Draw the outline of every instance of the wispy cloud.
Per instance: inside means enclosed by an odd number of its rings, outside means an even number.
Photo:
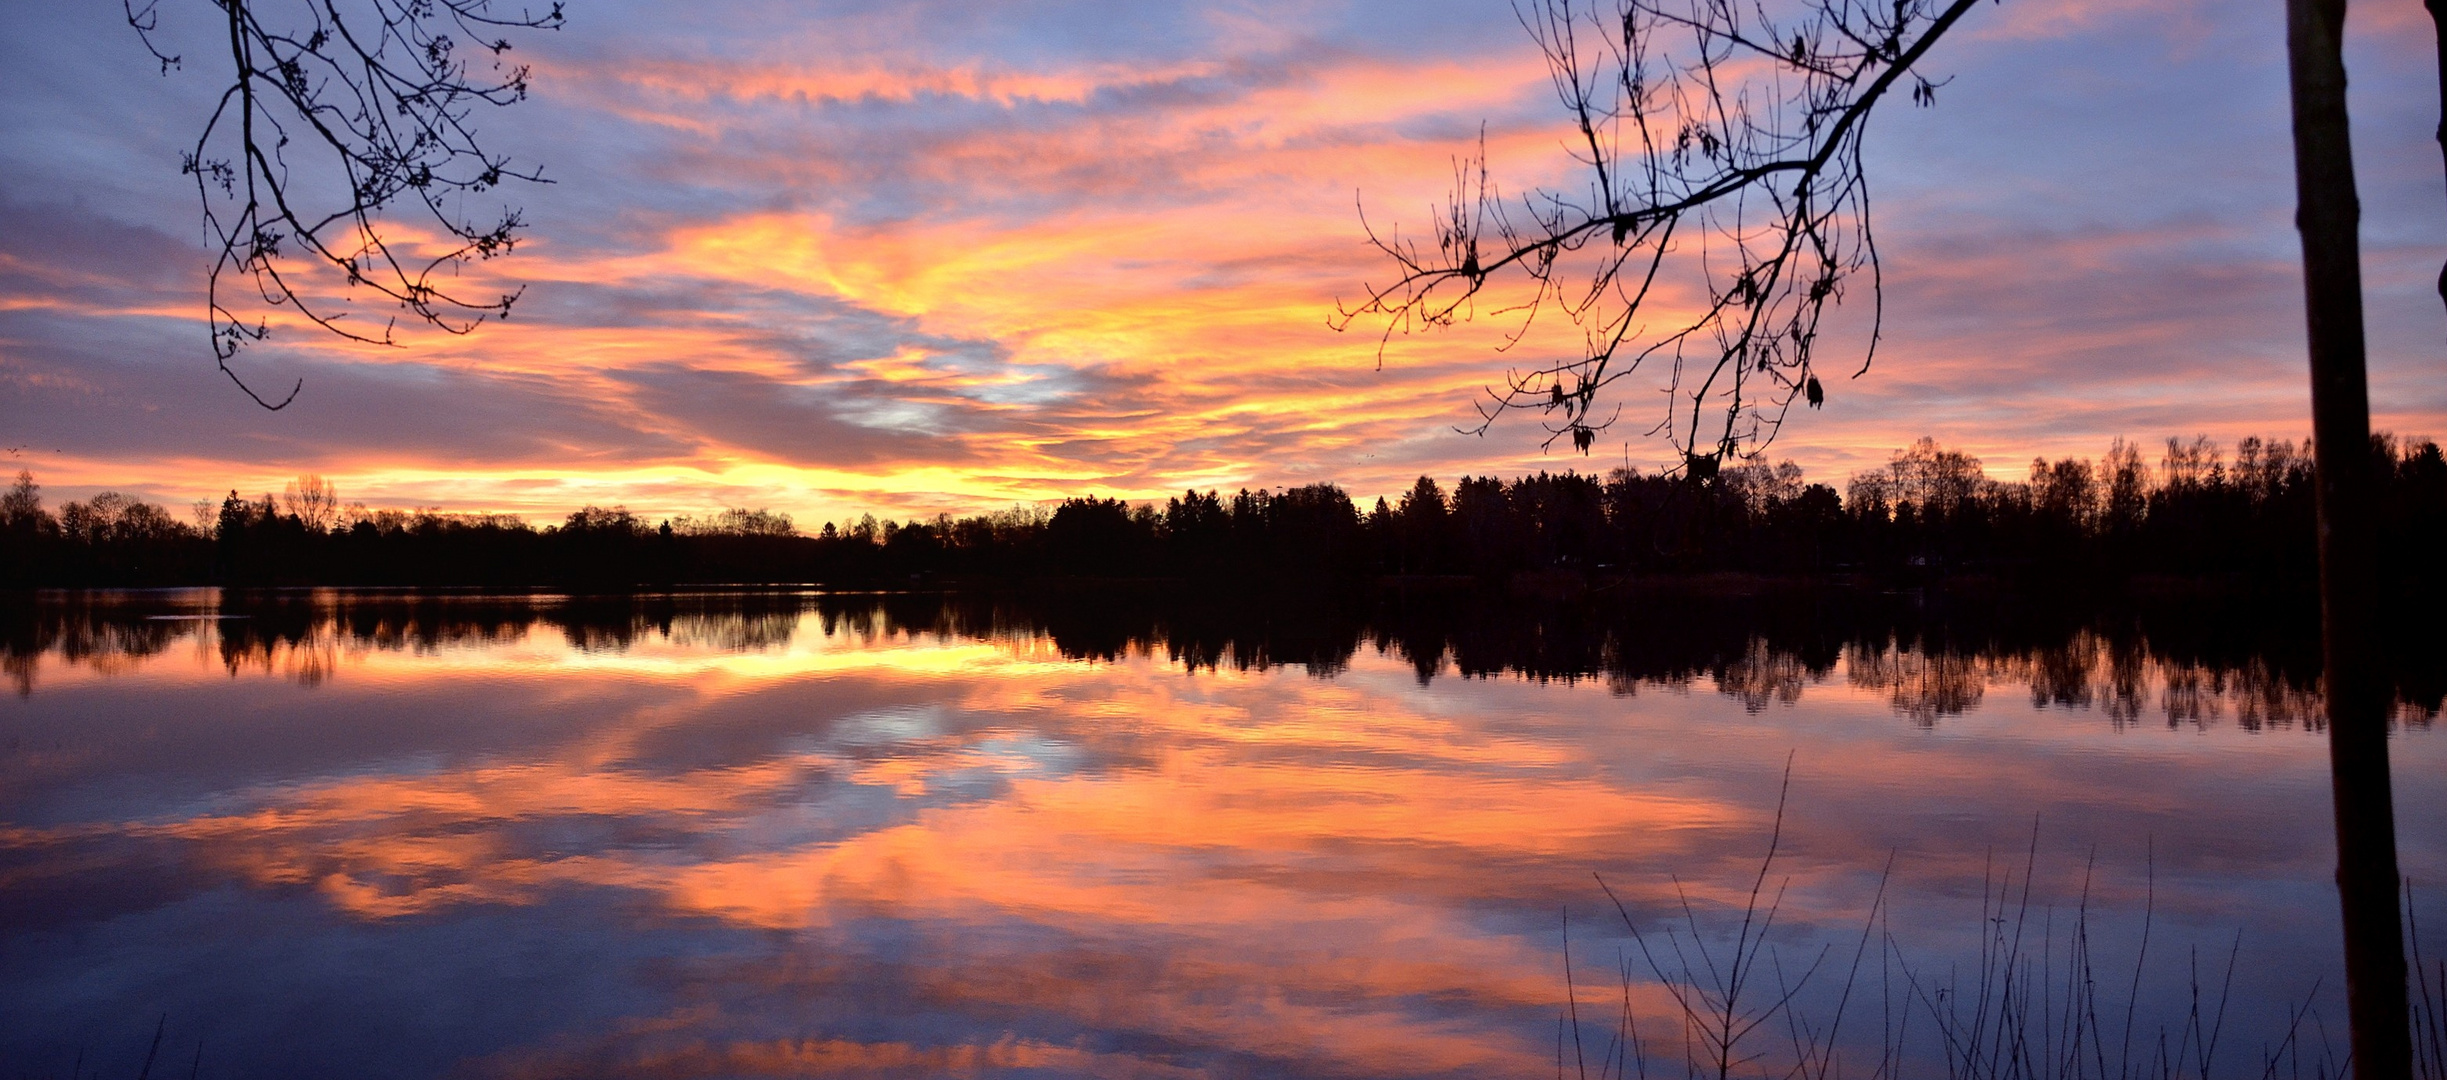
[[[481,272],[529,286],[515,319],[463,337],[411,332],[405,349],[352,348],[292,326],[243,360],[250,379],[308,382],[298,406],[263,415],[216,381],[196,322],[203,258],[174,162],[196,76],[155,77],[110,11],[50,11],[0,49],[11,138],[0,163],[0,404],[15,457],[62,497],[113,486],[176,501],[319,470],[353,497],[556,515],[589,500],[671,514],[741,501],[823,518],[971,510],[1092,490],[1148,498],[1184,488],[1339,480],[1364,495],[1402,488],[1412,475],[1656,463],[1665,452],[1637,435],[1662,402],[1634,388],[1602,460],[1542,454],[1533,418],[1465,437],[1472,395],[1508,365],[1577,346],[1560,325],[1499,356],[1502,320],[1377,347],[1371,327],[1335,334],[1326,317],[1385,269],[1361,242],[1359,204],[1379,227],[1423,226],[1457,155],[1484,144],[1509,190],[1573,181],[1542,68],[1500,3],[1433,7],[1281,4],[1171,10],[1137,5],[754,5],[685,14],[654,5],[581,5],[570,30],[529,43],[538,99],[483,121],[561,182],[526,194],[534,241]],[[1875,368],[1787,431],[1775,448],[1831,480],[1925,431],[1971,448],[2006,473],[2026,454],[2094,453],[2115,435],[2301,433],[2304,425],[2278,28],[2265,11],[2205,2],[1989,8],[1932,62],[1955,77],[1932,110],[1894,110],[1872,136],[1886,272],[1887,343]],[[2383,427],[2447,434],[2426,240],[2444,223],[2426,131],[2369,128],[2375,410]],[[2357,86],[2380,100],[2424,71],[2419,43],[2357,22]]]

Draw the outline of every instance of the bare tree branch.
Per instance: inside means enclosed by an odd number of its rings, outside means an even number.
[[[393,302],[398,311],[454,334],[468,333],[488,317],[506,318],[522,291],[481,295],[458,292],[444,281],[467,263],[510,252],[524,223],[515,206],[472,217],[466,204],[511,179],[547,183],[540,171],[484,149],[470,120],[477,105],[507,106],[527,96],[529,69],[508,61],[510,30],[559,28],[565,20],[560,0],[545,10],[496,11],[492,0],[297,0],[288,21],[266,21],[261,0],[212,0],[228,51],[227,83],[181,166],[195,181],[206,231],[218,250],[208,278],[207,321],[216,363],[251,399],[270,410],[294,401],[302,380],[276,402],[258,393],[230,365],[242,347],[270,336],[269,321],[251,307],[290,308],[314,325],[352,341],[396,345],[397,313],[379,327],[350,321],[335,294],[367,289]],[[122,0],[126,18],[165,73],[182,66],[182,56],[163,49],[158,0]],[[253,301],[223,279],[242,276],[252,285]],[[471,51],[486,62],[482,72],[469,62]]]
[[[1511,368],[1478,408],[1480,434],[1508,411],[1534,409],[1543,415],[1548,447],[1566,436],[1583,453],[1620,417],[1620,404],[1600,419],[1600,392],[1649,368],[1663,380],[1667,407],[1650,432],[1665,434],[1693,479],[1710,479],[1730,457],[1756,455],[1773,439],[1796,397],[1818,406],[1825,395],[1813,363],[1828,302],[1840,303],[1849,277],[1869,272],[1872,310],[1857,375],[1873,360],[1883,316],[1861,139],[1872,108],[1905,80],[1916,104],[1931,104],[1941,83],[1912,72],[1915,64],[1978,0],[1797,0],[1775,14],[1760,0],[1618,0],[1610,13],[1585,6],[1586,0],[1539,0],[1514,10],[1546,61],[1557,98],[1574,122],[1567,149],[1590,178],[1582,193],[1542,190],[1508,200],[1489,179],[1484,148],[1460,162],[1431,248],[1363,223],[1371,243],[1394,263],[1396,277],[1335,314],[1335,328],[1381,319],[1379,359],[1395,335],[1429,331],[1488,314],[1519,320],[1503,347],[1508,352],[1549,308],[1560,311],[1584,339],[1580,356]]]

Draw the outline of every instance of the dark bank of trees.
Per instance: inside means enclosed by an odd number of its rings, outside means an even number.
[[[695,580],[748,582],[803,579],[772,577],[779,570],[805,566],[809,538],[799,536],[787,515],[744,509],[651,523],[621,508],[587,507],[541,530],[515,515],[343,507],[328,482],[303,476],[280,495],[246,499],[233,491],[221,501],[196,503],[187,522],[154,505],[109,492],[47,512],[32,476],[22,473],[0,499],[0,586],[129,586],[450,585],[621,588]]]
[[[1788,463],[1727,468],[1706,482],[1618,469],[1603,477],[1574,473],[1416,481],[1405,493],[1362,506],[1330,483],[1273,491],[1187,492],[1158,503],[1091,497],[958,519],[829,523],[805,534],[785,515],[745,509],[654,522],[623,509],[586,508],[542,529],[513,516],[343,508],[328,483],[306,476],[281,495],[198,504],[189,523],[153,505],[109,493],[48,512],[28,475],[0,499],[8,585],[31,586],[216,584],[473,585],[607,588],[702,583],[806,583],[846,587],[948,585],[1052,579],[1171,579],[1237,588],[1253,584],[1322,585],[1433,577],[1540,583],[1566,588],[1620,578],[1729,573],[1907,582],[1977,578],[2051,585],[2113,586],[2146,576],[2287,591],[2309,590],[2317,573],[2313,491],[2307,447],[2248,438],[2230,451],[2205,439],[2168,440],[2153,461],[2120,440],[2100,459],[2033,460],[2022,480],[1993,480],[1977,459],[1924,439],[1835,490]],[[2447,464],[2435,442],[2372,441],[2389,554],[2382,572],[2398,585],[2431,594],[2447,583],[2425,546],[2447,531]]]

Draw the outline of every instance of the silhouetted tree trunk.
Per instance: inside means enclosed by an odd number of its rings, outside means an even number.
[[[2353,1061],[2357,1075],[2369,1080],[2399,1080],[2410,1076],[2410,1045],[2386,729],[2388,691],[2374,654],[2375,597],[2371,451],[2358,259],[2358,205],[2352,166],[2341,45],[2345,0],[2287,0],[2299,233],[2303,248],[2314,427],[2325,677]]]
[[[2425,6],[2433,20],[2439,62],[2441,117],[2435,136],[2440,145],[2443,159],[2447,161],[2447,0],[2425,0]],[[2437,283],[2437,287],[2443,302],[2447,304],[2447,264],[2443,264]]]

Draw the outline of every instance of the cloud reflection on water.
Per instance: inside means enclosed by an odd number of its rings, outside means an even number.
[[[1489,1075],[1549,1066],[1562,909],[1590,917],[1582,948],[1611,954],[1592,869],[1645,918],[1674,910],[1678,886],[1705,910],[1738,905],[1763,846],[1783,760],[1799,761],[1786,920],[1798,940],[1846,933],[1889,850],[1899,854],[1914,947],[1940,951],[1966,931],[1962,900],[2044,821],[2043,890],[2073,896],[2085,846],[2101,850],[2097,903],[2138,906],[2143,851],[2155,846],[2160,910],[2212,937],[2247,927],[2260,991],[2297,996],[2334,958],[2326,912],[2323,742],[2262,709],[2272,674],[2173,660],[2085,629],[2040,652],[1934,653],[1871,639],[1788,649],[1757,633],[1653,664],[1614,646],[1610,671],[1516,666],[1527,678],[1431,678],[1394,635],[1310,638],[1035,634],[1018,610],[900,599],[728,597],[636,602],[336,598],[216,622],[136,620],[125,610],[60,611],[9,646],[18,685],[0,807],[0,981],[44,1029],[92,1039],[161,1008],[215,1026],[207,1041],[255,1074],[314,1069],[278,1051],[316,993],[360,1007],[340,1025],[413,1076],[460,1063],[472,1075],[668,1076],[798,1074]],[[312,956],[413,985],[498,946],[506,974],[450,976],[425,991],[510,1016],[485,1040],[444,1018],[382,1015],[379,992],[348,984],[247,984],[240,1006],[202,992],[204,956]],[[2418,878],[2440,871],[2438,791],[2406,784],[2407,868]],[[532,975],[600,984],[569,1013],[533,1006],[505,988]],[[2397,739],[2407,777],[2434,775],[2440,752],[2425,723]],[[255,913],[173,933],[158,924],[215,904]],[[28,1054],[74,1048],[62,1041],[10,1030],[0,1036]],[[1648,1022],[1668,1019],[1653,986],[1637,998]]]

